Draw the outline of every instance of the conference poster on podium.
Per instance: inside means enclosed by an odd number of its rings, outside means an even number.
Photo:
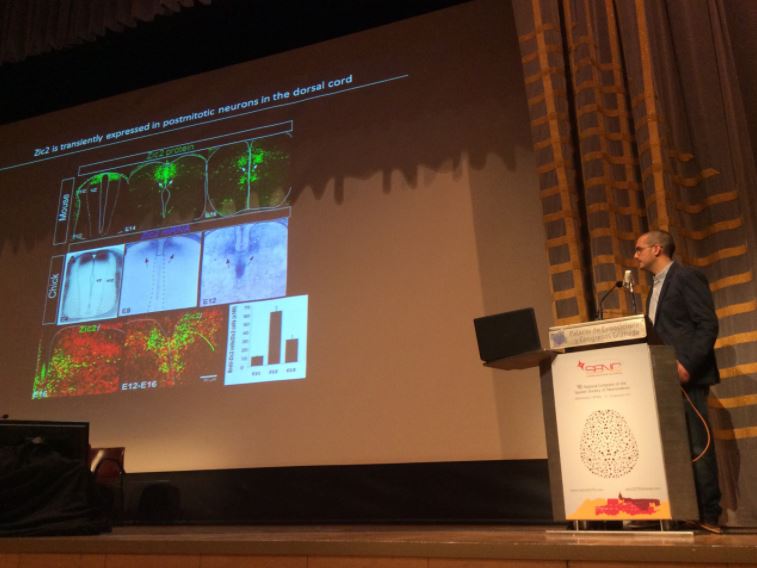
[[[642,344],[562,354],[555,359],[552,367],[565,511],[567,520],[654,520],[671,518],[649,348]]]

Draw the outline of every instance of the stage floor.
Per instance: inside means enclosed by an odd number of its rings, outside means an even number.
[[[193,566],[205,568],[225,566],[307,568],[348,568],[366,567],[441,568],[550,566],[651,566],[676,564],[726,567],[734,565],[757,567],[757,531],[716,535],[686,532],[567,532],[556,526],[391,526],[165,526],[115,527],[112,533],[93,536],[10,538],[0,539],[0,568],[26,568],[40,566],[72,567]]]

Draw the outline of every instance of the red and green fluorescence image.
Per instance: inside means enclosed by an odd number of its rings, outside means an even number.
[[[69,326],[52,330],[41,341],[38,368],[34,382],[33,398],[43,398],[90,395],[111,393],[119,390],[121,366],[123,355],[123,325],[118,323],[100,323],[97,324]]]
[[[103,323],[47,329],[40,344],[38,369],[35,376],[33,394],[34,399],[107,394],[122,391],[155,389],[204,382],[214,382],[222,373],[225,353],[219,347],[225,345],[226,315],[223,307],[200,310],[185,310],[133,317],[119,322]]]
[[[124,350],[128,355],[124,360],[122,381],[127,391],[133,386],[141,389],[144,382],[148,383],[147,388],[173,387],[203,380],[213,380],[222,372],[224,353],[219,347],[225,344],[226,317],[224,309],[219,307],[201,310],[181,311],[146,317],[139,316],[126,320]]]

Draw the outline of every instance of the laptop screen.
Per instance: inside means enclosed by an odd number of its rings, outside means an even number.
[[[535,313],[533,308],[527,308],[473,319],[481,358],[486,363],[542,349],[539,336]]]

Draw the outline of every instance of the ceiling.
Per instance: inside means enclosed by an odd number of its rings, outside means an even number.
[[[179,10],[164,9],[151,21],[143,21],[138,18],[123,26],[100,26],[101,35],[91,32],[84,43],[63,46],[22,60],[0,65],[0,123],[8,123],[139,88],[311,44],[461,3],[466,0],[322,0],[307,2],[288,0],[269,2],[258,0],[107,0],[116,3],[169,3]],[[15,33],[6,17],[1,31],[5,35]],[[76,0],[43,0],[69,6],[77,4]],[[28,19],[16,19],[15,26],[30,25]],[[37,0],[8,0],[1,10],[11,4]]]

